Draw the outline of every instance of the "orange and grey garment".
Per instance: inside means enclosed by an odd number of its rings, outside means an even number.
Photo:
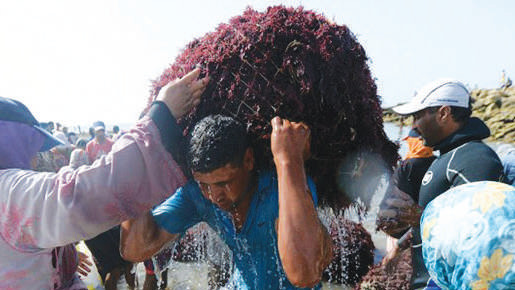
[[[409,135],[403,139],[407,144],[408,146],[408,153],[405,155],[404,160],[415,158],[428,158],[433,156],[433,149],[430,147],[424,145],[423,142],[424,143],[423,139],[414,132],[414,130],[411,130]]]

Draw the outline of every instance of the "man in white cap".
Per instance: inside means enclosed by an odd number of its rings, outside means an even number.
[[[402,115],[413,115],[413,127],[423,138],[426,146],[432,147],[435,151],[439,151],[440,155],[431,165],[423,177],[419,195],[419,205],[423,208],[432,200],[450,188],[467,183],[486,180],[499,181],[503,180],[503,168],[501,162],[495,152],[480,140],[490,137],[490,131],[483,121],[471,116],[471,108],[469,92],[461,82],[450,79],[441,79],[432,82],[421,88],[413,99],[406,104],[393,108],[394,111]],[[432,284],[422,259],[420,231],[418,225],[414,225],[412,254],[413,264],[412,289],[423,289]]]

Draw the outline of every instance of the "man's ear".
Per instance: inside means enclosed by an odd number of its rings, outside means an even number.
[[[254,162],[255,164],[253,149],[249,147],[250,148],[247,148],[244,156],[243,165],[246,170],[251,171],[254,169]]]
[[[446,123],[451,120],[452,120],[451,107],[449,106],[441,106],[437,111],[437,118],[440,123]]]

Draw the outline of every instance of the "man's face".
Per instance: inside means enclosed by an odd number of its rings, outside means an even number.
[[[244,166],[236,166],[229,163],[222,167],[207,173],[193,172],[194,178],[198,183],[203,195],[213,203],[223,210],[228,211],[232,209],[234,204],[240,202],[246,192],[250,181],[251,171]]]
[[[95,130],[95,138],[96,136],[99,140],[103,140],[105,136],[105,130],[101,129],[99,130]]]
[[[434,111],[430,108],[426,108],[413,114],[413,128],[421,135],[424,140],[424,145],[431,147],[433,147],[439,143],[442,139],[443,132],[441,127],[437,120],[437,115],[438,111]]]

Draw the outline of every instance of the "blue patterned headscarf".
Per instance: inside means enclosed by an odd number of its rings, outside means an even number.
[[[459,186],[449,190],[432,201],[425,209],[421,220],[422,247],[424,262],[433,280],[444,289],[515,289],[515,187],[501,183],[485,181],[471,183]]]

